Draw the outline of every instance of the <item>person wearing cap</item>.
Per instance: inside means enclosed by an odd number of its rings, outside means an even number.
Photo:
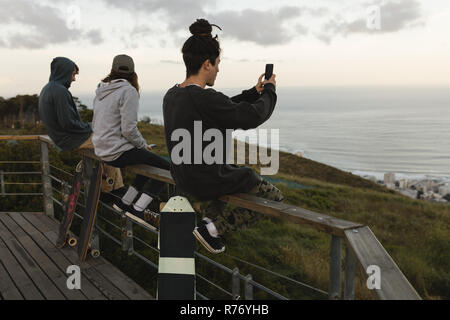
[[[119,55],[114,58],[110,74],[98,85],[94,101],[93,142],[95,149],[95,154],[108,164],[120,168],[132,165],[145,164],[164,169],[169,170],[170,166],[168,161],[150,151],[150,147],[137,128],[140,91],[138,80],[133,59],[126,55]],[[155,213],[147,209],[152,200],[156,198],[165,186],[163,182],[143,176],[137,175],[134,181],[122,198],[115,201],[113,207],[119,211],[125,211],[141,218],[156,218]]]
[[[49,136],[59,149],[70,151],[80,149],[93,149],[92,140],[92,129],[89,123],[83,122],[81,118],[69,89],[72,83],[76,80],[76,76],[79,72],[79,67],[71,60],[65,57],[55,57],[51,63],[51,73],[49,81],[46,86],[42,89],[39,98],[39,110],[40,118],[45,125]],[[109,178],[102,180],[101,192],[111,192],[116,195],[121,193],[123,185],[122,176],[120,170],[114,167],[105,166],[105,175]]]

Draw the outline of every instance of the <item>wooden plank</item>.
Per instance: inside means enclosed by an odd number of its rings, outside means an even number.
[[[100,272],[96,268],[100,265],[106,264],[115,269],[117,269],[108,262],[102,258],[93,259],[89,259],[84,262],[80,264],[77,253],[72,249],[66,248],[68,249],[61,249],[61,252],[66,255],[67,258],[75,264],[79,265],[82,273],[91,281],[93,285],[101,291],[104,296],[111,300],[128,300],[127,296],[122,293],[111,281]],[[57,223],[52,219],[44,215],[41,217],[43,222],[49,225],[49,227],[54,226],[54,228],[57,228]],[[54,231],[48,231],[43,234],[53,243],[57,238],[57,233]]]
[[[30,141],[35,140],[39,140],[40,135],[0,135],[0,141],[9,140],[21,141],[25,141],[29,140]]]
[[[380,289],[373,289],[380,299],[387,300],[420,300],[421,298],[384,248],[372,232],[369,227],[363,227],[357,229],[345,231],[345,236],[347,244],[351,249],[362,269],[363,275],[367,275],[366,271],[369,266],[374,265],[380,267],[381,279]]]
[[[67,276],[66,271],[68,266],[73,265],[58,251],[56,247],[52,244],[33,226],[21,215],[15,215],[11,218],[26,231],[29,237],[33,239],[39,247],[45,254],[43,258],[35,257],[35,261],[41,260],[40,265],[42,269],[45,264],[50,266],[46,272],[58,286],[58,287],[69,300],[87,300],[82,290],[69,290],[66,285]]]
[[[2,262],[4,267],[14,281],[15,285],[22,295],[24,299],[37,300],[44,300],[43,296],[36,287],[34,283],[20,265],[14,256],[13,256],[0,236],[0,259]],[[3,227],[2,222],[0,224],[0,231]]]
[[[153,297],[141,287],[115,267],[111,269],[111,265],[105,264],[94,267],[104,275],[109,278],[111,282],[125,294],[129,299],[134,300],[153,300]]]
[[[21,215],[27,220],[38,230],[42,233],[49,231],[54,230],[51,226],[43,222],[45,215],[41,213],[37,214],[23,213]],[[52,219],[53,221],[53,218],[47,217],[47,219]],[[56,220],[55,223],[56,225]]]
[[[110,280],[107,276],[101,273],[96,269],[99,265],[95,266],[84,269],[83,272],[95,283],[96,287],[100,289],[107,294],[108,299],[113,300],[129,300],[129,298],[118,289]]]
[[[36,221],[40,221],[38,217],[27,215],[23,215],[23,218],[29,222],[35,228],[36,232],[29,233],[30,235],[51,258],[60,268],[64,272],[69,265],[77,265],[78,262],[74,250],[66,249],[61,250],[55,247],[53,242],[48,239],[44,234],[44,233],[49,231],[49,227],[45,227],[45,225],[41,223],[41,226],[44,226],[44,230],[40,229],[33,223]],[[90,300],[106,300],[105,296],[88,280],[82,272],[81,277],[81,292]],[[66,255],[64,255],[63,251],[71,251],[74,253],[72,262]]]
[[[363,226],[360,224],[343,220],[294,206],[278,202],[268,200],[247,194],[235,194],[231,195],[225,195],[219,198],[222,200],[250,210],[273,216],[281,217],[295,223],[302,224],[323,232],[342,237],[344,236],[344,231]],[[174,185],[174,181],[169,171],[145,165],[130,166],[125,168],[131,172],[159,180]],[[93,150],[84,150],[79,152],[85,156],[96,160],[101,161],[95,154]]]
[[[15,237],[24,237],[24,231],[11,225],[12,229],[8,228],[13,235],[10,239],[4,239],[4,242],[9,249],[16,258],[19,263],[24,269],[38,288],[41,293],[48,299],[55,300],[61,300],[65,299],[64,295],[61,293],[48,277],[40,268],[36,262],[23,246],[19,242]],[[7,228],[10,224],[8,220],[10,218],[6,216],[0,216],[1,223]]]
[[[124,168],[136,174],[142,175],[161,181],[174,185],[175,183],[170,173],[170,171],[146,165],[136,165],[132,166],[128,166]]]
[[[301,208],[280,202],[273,201],[246,194],[238,194],[234,195],[227,195],[220,198],[222,200],[250,210],[253,210],[261,213],[286,219],[292,222],[309,226],[320,231],[339,236],[343,236],[345,230],[363,226],[360,224],[354,223],[311,211]]]
[[[7,271],[3,266],[1,262],[0,263],[0,296],[5,300],[23,300],[23,296],[21,295],[19,290],[16,287],[13,281]]]

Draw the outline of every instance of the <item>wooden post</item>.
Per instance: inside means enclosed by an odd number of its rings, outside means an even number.
[[[344,291],[344,300],[353,300],[354,298],[354,292],[355,272],[355,261],[354,257],[349,248],[349,246],[346,246],[345,268]]]
[[[195,300],[195,260],[194,256],[195,246],[195,239],[193,233],[195,226],[195,212],[187,198],[179,196],[175,196],[170,199],[161,211],[159,242],[160,253],[158,271],[157,300]]]
[[[127,218],[125,212],[122,212],[121,215],[121,233],[122,251],[126,252],[127,251],[128,251],[127,231]]]
[[[232,276],[232,299],[234,300],[238,300],[240,297],[240,283],[239,274],[239,270],[237,267],[233,269]]]
[[[131,219],[123,212],[121,216],[122,241],[122,251],[126,252],[129,254],[127,255],[132,255],[134,250],[133,239],[133,223]]]
[[[340,299],[341,291],[341,238],[334,235],[331,236],[330,257],[330,271],[329,294],[329,299],[336,300]]]
[[[52,197],[52,188],[50,176],[49,177],[50,171],[48,151],[48,144],[45,142],[40,142],[40,149],[41,155],[40,159],[41,163],[42,179],[43,189],[44,207],[44,211],[47,216],[54,217],[54,209]]]

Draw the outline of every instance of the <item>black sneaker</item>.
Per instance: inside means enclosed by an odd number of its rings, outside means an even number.
[[[205,220],[202,220],[199,226],[194,229],[193,233],[194,235],[197,239],[208,251],[212,253],[217,254],[221,253],[225,251],[225,246],[223,241],[221,237],[213,237],[209,232],[206,226],[209,222]]]
[[[110,192],[102,192],[100,196],[100,201],[107,204],[115,204],[120,201],[121,203],[121,200],[126,191],[125,187],[121,187],[121,188],[114,190]]]

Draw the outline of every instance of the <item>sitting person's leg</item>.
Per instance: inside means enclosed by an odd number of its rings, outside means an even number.
[[[204,211],[204,219],[207,219],[213,223],[219,235],[224,235],[231,231],[235,231],[243,229],[255,223],[265,216],[260,213],[244,208],[236,207],[238,208],[230,209],[223,201],[215,200],[210,203]],[[280,190],[269,182],[261,178],[261,181],[248,193],[250,194],[270,200],[281,202],[284,198]]]
[[[158,196],[164,187],[166,183],[152,179],[138,174],[130,187],[122,198],[122,203],[128,206],[132,204],[134,200],[138,199],[133,206],[134,209],[141,212],[146,209],[153,199],[154,197]],[[145,149],[136,149],[136,148],[125,152],[117,159],[111,162],[108,162],[108,164],[121,168],[132,165],[145,164],[163,169],[169,170],[170,166],[169,162],[163,158]],[[137,199],[137,195],[142,192],[141,196]]]
[[[254,224],[258,221],[262,219],[264,215],[258,212],[243,208],[238,207],[228,212],[223,212],[227,220],[231,224],[230,229],[235,231],[237,230],[241,230]],[[260,183],[252,189],[249,193],[258,197],[274,201],[281,202],[284,198],[280,190],[269,182],[261,178]]]

